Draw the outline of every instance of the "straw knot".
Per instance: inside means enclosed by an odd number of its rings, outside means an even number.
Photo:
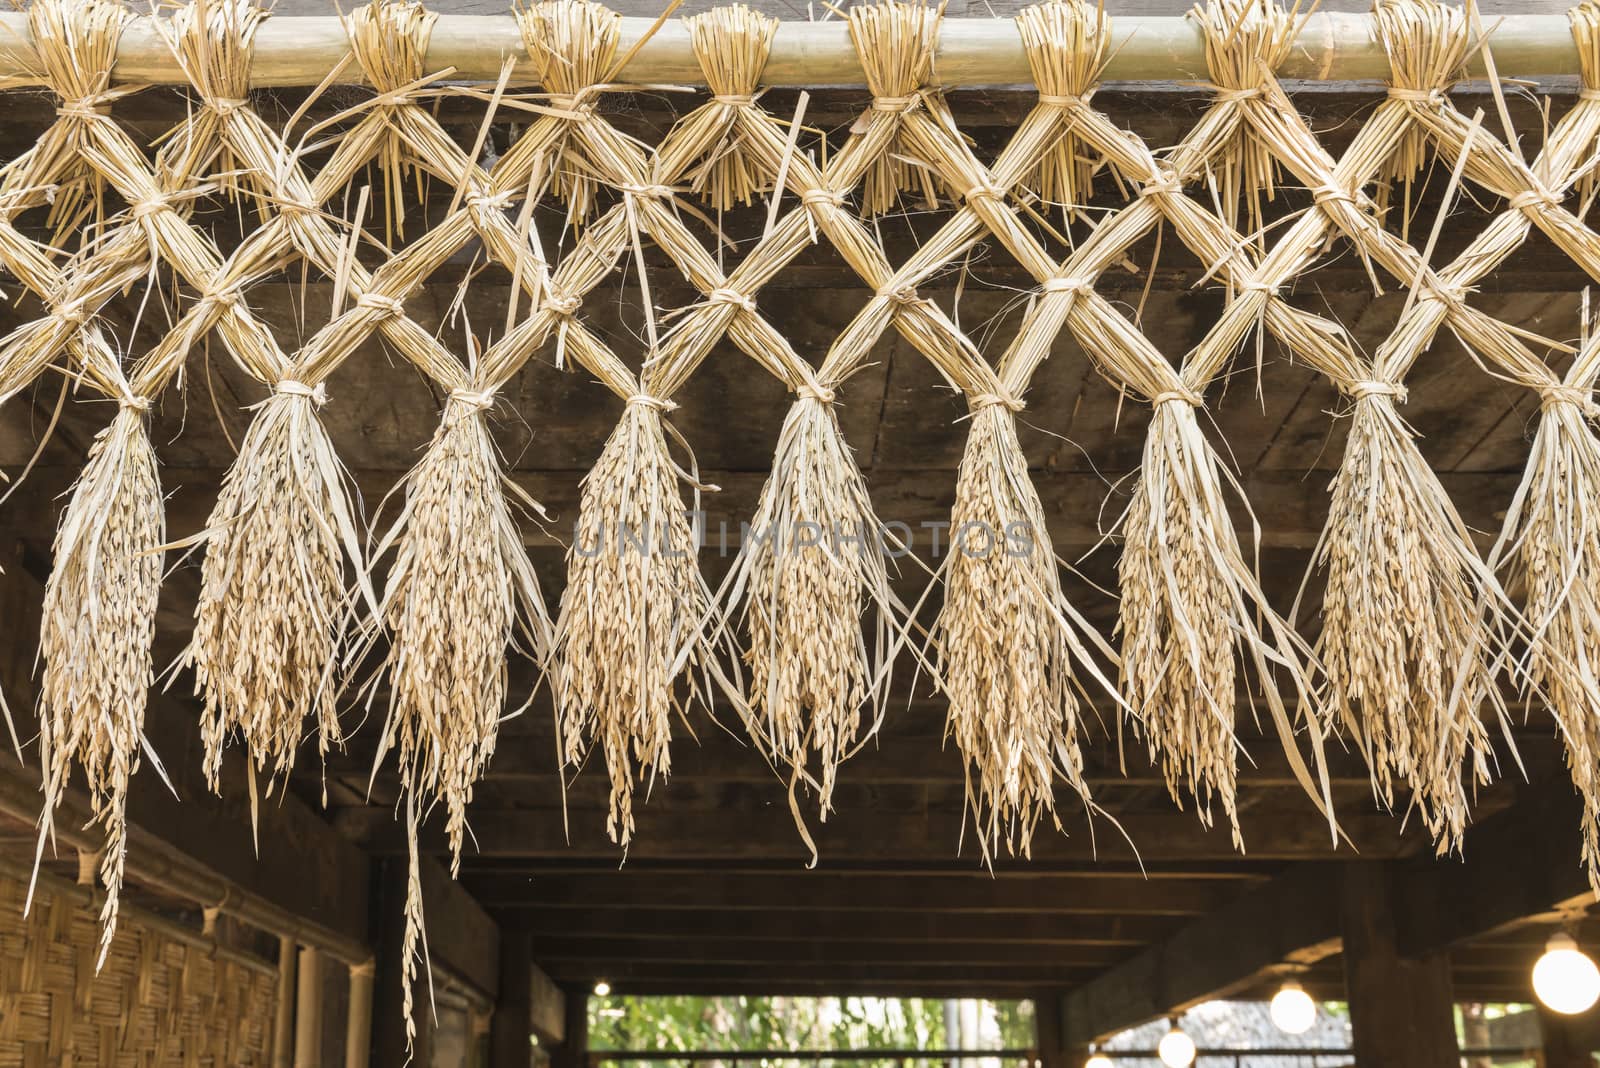
[[[1575,405],[1588,416],[1595,417],[1600,414],[1600,406],[1595,403],[1593,389],[1576,385],[1561,383],[1552,383],[1539,388],[1541,408],[1546,409],[1565,404]]]
[[[1005,190],[992,184],[980,182],[967,190],[964,194],[964,199],[970,201],[980,198],[996,201],[1002,200],[1005,195]]]
[[[1331,201],[1343,201],[1352,204],[1356,203],[1356,198],[1350,191],[1329,183],[1323,183],[1312,189],[1313,201],[1319,205]]]
[[[1585,101],[1591,101],[1600,100],[1600,88],[1585,86],[1578,91],[1577,95],[1577,99]]]
[[[165,193],[157,192],[148,197],[135,202],[130,207],[130,215],[134,220],[138,220],[160,211],[167,209],[171,198]]]
[[[1154,195],[1180,195],[1183,190],[1183,183],[1170,173],[1166,173],[1158,180],[1154,180],[1144,184],[1138,189],[1138,194],[1141,198]]]
[[[358,297],[355,303],[357,307],[370,309],[386,317],[401,317],[404,313],[404,307],[401,301],[393,297],[381,293],[367,292]]]
[[[493,408],[496,399],[494,393],[487,391],[477,391],[463,388],[452,390],[449,396],[449,401],[465,409],[468,414]]]
[[[813,400],[825,405],[829,405],[833,403],[836,397],[835,390],[814,381],[809,381],[802,384],[795,389],[797,398],[803,400]]]
[[[670,198],[675,195],[675,190],[670,186],[659,184],[634,184],[630,183],[618,185],[617,189],[627,195],[650,198]]]
[[[1389,98],[1397,101],[1420,104],[1437,105],[1442,104],[1445,98],[1445,94],[1443,90],[1437,87],[1425,88],[1415,88],[1400,86],[1390,86],[1386,92]]]
[[[55,318],[74,326],[81,326],[91,318],[93,313],[83,298],[79,297],[66,302],[57,307],[55,311]]]
[[[570,316],[576,313],[581,306],[581,298],[576,295],[559,291],[551,287],[546,290],[544,305],[547,310],[554,314],[562,316]]]
[[[756,309],[756,304],[748,295],[736,289],[725,287],[719,287],[708,293],[706,298],[709,304],[727,304],[748,313],[754,313]]]
[[[659,412],[670,411],[675,409],[679,406],[673,401],[646,393],[641,392],[630,395],[626,400],[627,406],[639,406]]]
[[[295,379],[284,379],[277,382],[273,388],[275,394],[297,397],[309,398],[318,409],[326,405],[328,397],[325,385],[320,383],[312,387]]]
[[[227,116],[249,106],[249,100],[244,98],[222,97],[208,97],[203,99],[204,106],[219,116]]]
[[[135,395],[130,392],[124,392],[117,398],[119,409],[128,410],[141,415],[151,410],[151,402],[149,398]]]
[[[839,207],[844,203],[845,197],[843,193],[835,190],[822,188],[812,188],[804,191],[800,198],[802,205],[809,207],[825,204],[835,207]]]
[[[1522,190],[1513,195],[1507,202],[1509,207],[1514,210],[1540,209],[1559,205],[1561,198],[1547,188],[1541,187]]]
[[[1372,397],[1390,397],[1398,403],[1405,403],[1408,398],[1408,392],[1404,384],[1380,380],[1361,380],[1351,384],[1344,392],[1356,400]]]
[[[911,110],[922,103],[923,97],[921,93],[904,96],[883,96],[875,97],[870,105],[872,110],[884,112],[903,112]]]
[[[713,102],[735,108],[752,106],[755,98],[752,94],[747,93],[743,94],[716,94],[711,97]]]
[[[110,113],[111,107],[109,102],[96,95],[62,103],[56,109],[56,116],[63,118],[98,119],[107,117]]]
[[[1044,293],[1066,293],[1077,295],[1090,292],[1093,288],[1091,280],[1076,276],[1055,276],[1042,281],[1040,289]]]
[[[1064,110],[1078,110],[1088,107],[1093,92],[1081,95],[1049,94],[1041,92],[1037,97],[1037,103],[1043,106],[1052,107]]]
[[[1264,89],[1260,86],[1244,88],[1232,88],[1214,85],[1212,87],[1214,98],[1217,102],[1240,102],[1262,96]]]
[[[907,305],[915,303],[921,299],[915,287],[908,285],[895,285],[891,283],[876,291],[876,296],[898,304]]]
[[[1014,413],[1019,413],[1026,409],[1026,402],[1002,390],[996,390],[977,394],[969,398],[969,410],[975,413],[991,406],[999,405]]]
[[[236,281],[226,285],[207,292],[201,296],[199,303],[204,304],[235,306],[243,302],[243,296]]]
[[[1171,404],[1182,404],[1192,408],[1198,408],[1204,404],[1203,398],[1187,388],[1181,388],[1162,391],[1151,397],[1150,402],[1152,409],[1158,409],[1164,405]]]

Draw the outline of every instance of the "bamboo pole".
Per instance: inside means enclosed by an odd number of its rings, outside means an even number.
[[[1105,81],[1186,81],[1207,79],[1203,36],[1194,21],[1179,17],[1122,16],[1115,19]],[[257,88],[316,85],[349,54],[347,38],[339,17],[292,16],[269,19],[257,32],[250,82]],[[1389,63],[1366,14],[1317,13],[1303,21],[1294,49],[1277,74],[1284,79],[1351,81],[1383,79]],[[996,19],[944,19],[936,61],[936,81],[943,87],[1032,84],[1025,54],[1014,20]],[[514,82],[528,84],[535,79],[515,18],[507,16],[440,15],[432,31],[426,70],[453,68],[456,81],[495,83],[505,56],[517,58]],[[843,20],[823,22],[785,21],[778,30],[759,84],[770,86],[858,86],[865,78]],[[1565,15],[1518,15],[1489,20],[1493,57],[1500,76],[1557,76],[1578,74],[1578,56]],[[651,34],[616,79],[624,83],[701,85],[705,80],[692,52],[687,24],[675,18]],[[181,84],[187,83],[167,43],[149,16],[133,19],[120,40],[114,78],[122,83]],[[0,82],[17,86],[41,84],[39,64],[33,53],[25,12],[0,12]],[[653,19],[623,18],[618,49],[624,55],[649,33]],[[356,82],[362,78],[359,64],[347,64],[340,80]],[[1482,76],[1481,51],[1473,59],[1472,74]]]

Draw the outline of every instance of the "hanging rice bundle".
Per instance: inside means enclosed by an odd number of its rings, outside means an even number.
[[[1600,444],[1591,421],[1600,417],[1593,393],[1600,373],[1600,337],[1591,336],[1563,380],[1541,386],[1542,410],[1526,473],[1511,504],[1491,557],[1524,592],[1529,644],[1524,667],[1527,680],[1547,702],[1565,740],[1568,767],[1584,803],[1583,854],[1592,886],[1600,893],[1600,509]]]
[[[125,807],[129,781],[139,766],[145,706],[152,679],[151,649],[162,569],[163,508],[155,455],[141,421],[149,403],[125,392],[116,418],[96,438],[60,523],[54,546],[54,565],[46,586],[41,629],[40,750],[45,798],[35,867],[50,837],[53,813],[70,782],[74,764],[81,766],[96,820],[107,834],[98,869],[105,890],[99,963],[103,963],[114,936],[127,845]]]
[[[314,722],[321,756],[344,741],[335,704],[335,669],[351,606],[346,584],[345,561],[360,562],[355,522],[343,472],[317,411],[326,401],[325,387],[285,376],[275,384],[269,398],[259,404],[201,538],[206,547],[192,641],[182,660],[195,668],[197,690],[205,699],[202,733],[205,771],[212,789],[220,791],[222,755],[227,740],[237,732],[248,754],[252,801],[257,773],[268,775],[268,788],[291,772],[307,718]]]
[[[1411,799],[1441,851],[1458,848],[1468,817],[1465,774],[1480,783],[1489,781],[1489,744],[1478,710],[1485,705],[1505,719],[1505,705],[1496,681],[1504,647],[1497,627],[1510,608],[1437,478],[1427,466],[1395,405],[1404,389],[1381,372],[1369,380],[1352,379],[1340,384],[1355,398],[1345,456],[1333,483],[1329,517],[1313,561],[1327,572],[1320,650],[1327,670],[1326,710],[1355,737],[1372,769],[1375,790],[1386,806],[1393,803],[1395,781],[1411,790]]]
[[[432,29],[438,16],[417,0],[377,0],[361,5],[343,19],[353,56],[362,69],[365,78],[381,95],[377,108],[398,109],[408,106],[407,91],[417,88],[424,80],[424,67]],[[427,171],[406,148],[404,135],[398,122],[390,122],[375,148],[374,159],[383,177],[385,231],[390,244],[404,232],[406,178],[414,178],[418,200],[425,204]]]
[[[615,74],[621,18],[600,4],[581,0],[548,0],[518,10],[523,38],[550,108],[577,124],[591,119],[598,100],[598,87]],[[550,192],[567,204],[567,225],[576,226],[588,219],[594,210],[599,180],[594,168],[582,158],[570,131],[556,140],[556,158],[547,165]]]
[[[856,121],[851,133],[866,135],[856,149],[872,159],[863,178],[860,201],[862,214],[870,217],[893,211],[899,206],[901,192],[919,193],[924,207],[936,208],[941,185],[934,171],[918,159],[899,135],[903,112],[921,105],[931,79],[943,7],[935,9],[924,3],[887,2],[862,4],[848,9],[849,31],[873,98],[869,110]]]
[[[1053,789],[1059,775],[1087,805],[1090,795],[1079,744],[1081,675],[1087,673],[1110,695],[1116,690],[1092,659],[1085,642],[1097,644],[1109,659],[1115,657],[1065,599],[1043,509],[1017,438],[1013,408],[996,394],[974,397],[971,425],[957,480],[949,552],[943,573],[946,596],[934,631],[939,652],[938,673],[950,702],[946,731],[964,757],[968,807],[974,815],[980,848],[987,862],[1004,846],[1007,853],[1029,856],[1034,829],[1046,813],[1059,830]]]
[[[751,669],[749,700],[758,740],[772,759],[814,785],[822,820],[829,815],[839,766],[862,744],[862,710],[870,701],[875,707],[869,734],[880,723],[893,661],[899,649],[906,611],[890,589],[887,560],[891,537],[875,513],[864,478],[839,427],[831,388],[803,385],[801,397],[791,407],[780,434],[775,460],[723,597],[732,604],[742,601],[749,642],[746,659]],[[870,610],[872,619],[864,633],[861,616]]]
[[[641,392],[628,398],[623,416],[583,483],[573,544],[568,557],[568,580],[556,629],[556,690],[565,760],[576,767],[592,747],[602,753],[611,782],[607,834],[625,848],[634,833],[633,797],[635,777],[648,784],[670,772],[669,744],[674,710],[686,717],[688,706],[697,701],[710,708],[718,648],[727,643],[712,613],[712,599],[696,563],[697,543],[677,487],[680,479],[695,481],[671,458],[661,412],[672,404],[663,398]],[[688,695],[679,692],[680,677],[688,673]]]
[[[716,8],[686,20],[697,59],[713,95],[711,100],[686,116],[663,142],[663,149],[679,145],[705,146],[697,159],[681,159],[660,151],[655,162],[660,172],[687,175],[689,188],[720,213],[741,205],[747,206],[771,190],[774,174],[742,145],[739,131],[741,110],[749,106],[755,97],[756,80],[766,63],[778,21],[740,4]]]
[[[1016,18],[1041,103],[1049,105],[1070,100],[1086,103],[1099,82],[1108,57],[1111,34],[1110,21],[1102,6],[1091,9],[1085,0],[1059,0],[1047,3],[1030,4]],[[1093,195],[1093,179],[1099,163],[1069,123],[1020,183],[1046,202],[1074,208],[1087,204]]]

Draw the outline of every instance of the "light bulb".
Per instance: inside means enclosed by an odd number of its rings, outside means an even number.
[[[608,981],[601,979],[594,984],[593,991],[594,995],[600,997],[607,997],[611,992],[611,987]]]
[[[1188,1068],[1195,1060],[1197,1051],[1194,1041],[1174,1024],[1172,1028],[1160,1041],[1157,1052],[1162,1064],[1170,1068]]]
[[[1098,1052],[1091,1055],[1084,1064],[1084,1068],[1114,1068],[1114,1064],[1110,1058],[1104,1054]]]
[[[1532,981],[1535,992],[1541,1002],[1552,1011],[1566,1015],[1574,1015],[1585,1012],[1600,999],[1600,971],[1592,960],[1578,948],[1574,940],[1564,933],[1557,933],[1548,940],[1545,953],[1533,967]]]
[[[1273,1022],[1283,1033],[1299,1036],[1309,1030],[1315,1022],[1317,1013],[1316,1004],[1297,981],[1288,980],[1270,1001],[1270,1015]]]

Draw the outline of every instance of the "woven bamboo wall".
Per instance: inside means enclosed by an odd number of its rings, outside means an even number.
[[[95,1068],[250,1066],[266,1064],[275,1004],[274,976],[233,961],[215,959],[203,948],[184,943],[153,929],[137,915],[124,916],[102,970],[94,972],[100,928],[96,909],[41,885],[29,916],[22,915],[26,884],[0,876],[0,1065],[4,1068]]]

